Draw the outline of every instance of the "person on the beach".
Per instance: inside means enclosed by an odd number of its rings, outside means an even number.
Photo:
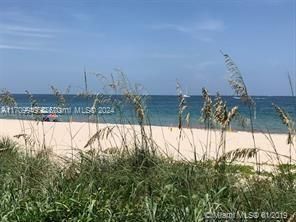
[[[48,122],[52,121],[53,122],[57,122],[58,120],[58,115],[55,114],[55,113],[51,113],[49,114],[43,118],[43,121],[47,121]]]

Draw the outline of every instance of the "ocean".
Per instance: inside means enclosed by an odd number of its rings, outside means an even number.
[[[134,108],[125,102],[122,96],[104,96],[106,101],[99,104],[96,109],[91,109],[93,103],[93,99],[75,95],[65,95],[65,103],[62,109],[54,95],[40,94],[33,96],[45,117],[48,113],[54,112],[58,114],[58,121],[69,121],[69,120],[82,122],[93,121],[98,121],[104,123],[131,123],[133,124],[137,122],[134,112]],[[259,131],[278,133],[283,133],[287,132],[287,128],[281,121],[272,104],[274,103],[282,108],[294,119],[296,115],[296,99],[293,97],[261,96],[256,96],[252,97],[257,105],[254,113],[254,130]],[[152,125],[169,126],[178,126],[178,108],[179,102],[177,96],[164,96],[153,95],[145,97],[146,110],[149,117],[149,120]],[[0,118],[11,119],[35,119],[37,116],[30,113],[31,103],[27,94],[14,94],[13,96],[17,102],[17,106],[10,110],[6,107],[0,104]],[[202,96],[192,96],[186,99],[186,108],[184,112],[184,118],[187,113],[190,113],[190,123],[191,127],[201,128],[205,126],[200,119],[203,100]],[[222,98],[227,102],[228,107],[238,106],[240,115],[248,119],[249,115],[248,107],[235,97],[226,96]],[[244,127],[241,126],[240,121],[236,120],[231,125],[232,129],[237,130],[250,130],[249,123]],[[184,119],[184,126],[186,124]]]

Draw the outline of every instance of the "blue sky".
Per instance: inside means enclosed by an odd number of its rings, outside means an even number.
[[[116,68],[123,70],[132,82],[143,84],[150,94],[175,94],[176,79],[192,94],[199,94],[205,85],[212,93],[233,94],[227,82],[227,74],[222,56],[219,51],[221,49],[232,56],[242,72],[251,94],[262,95],[289,95],[287,73],[295,74],[296,34],[296,0],[213,0],[209,1],[177,0],[118,0],[102,1],[86,0],[82,1],[60,0],[21,1],[9,0],[0,0],[0,88],[5,88],[17,93],[22,93],[27,89],[34,93],[45,93],[50,91],[50,84],[62,89],[70,85],[73,93],[80,91],[83,84],[83,70],[85,65],[87,71],[109,74]],[[94,92],[100,84],[93,76],[89,76],[90,86]]]

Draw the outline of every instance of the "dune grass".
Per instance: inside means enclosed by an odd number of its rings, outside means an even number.
[[[261,175],[256,174],[251,167],[240,165],[216,164],[211,161],[202,161],[193,163],[176,161],[146,154],[139,166],[136,152],[119,156],[114,154],[111,159],[90,153],[81,154],[81,158],[64,167],[58,165],[49,159],[47,153],[41,152],[35,156],[27,155],[19,150],[14,142],[6,138],[1,138],[0,145],[2,150],[0,154],[0,216],[3,221],[203,221],[206,212],[282,212],[286,217],[279,221],[286,221],[294,214],[296,207],[296,165],[280,165],[272,172]]]
[[[8,138],[0,138],[0,221],[208,221],[216,221],[228,219],[235,221],[265,221],[261,218],[256,218],[256,213],[268,213],[268,221],[296,221],[296,166],[291,150],[295,148],[295,127],[294,122],[285,111],[276,105],[273,105],[280,118],[287,127],[290,150],[289,163],[283,164],[279,161],[269,172],[260,170],[260,150],[256,145],[253,127],[253,110],[255,105],[247,90],[240,72],[228,55],[224,54],[226,65],[231,74],[231,85],[236,93],[249,108],[249,115],[254,148],[240,148],[226,152],[228,132],[232,121],[236,118],[241,118],[238,107],[229,107],[218,93],[214,100],[203,88],[204,105],[201,111],[201,118],[204,122],[207,133],[207,139],[203,156],[199,160],[196,156],[196,146],[192,144],[195,155],[194,161],[176,160],[157,154],[157,144],[153,139],[148,110],[145,104],[145,97],[140,94],[138,86],[132,87],[122,74],[120,79],[106,83],[113,93],[122,95],[124,99],[111,102],[118,107],[128,105],[134,113],[132,119],[119,109],[120,122],[131,126],[132,132],[121,131],[122,147],[110,147],[114,152],[105,153],[101,148],[100,141],[103,136],[106,140],[111,134],[114,127],[100,128],[99,125],[102,120],[96,116],[97,132],[89,137],[84,148],[91,148],[86,152],[80,152],[77,158],[72,152],[72,158],[63,160],[63,164],[54,159],[45,143],[44,124],[39,112],[33,116],[37,123],[41,122],[43,131],[43,141],[35,141],[28,135],[24,133],[14,136],[25,140],[22,145]],[[186,98],[182,93],[181,86],[177,83],[177,90],[179,102],[179,109],[175,116],[178,120],[179,142],[183,134],[183,127],[190,127],[190,114],[186,109]],[[220,139],[215,157],[210,157],[211,135],[214,128],[220,130]],[[106,99],[106,94],[90,94],[86,88],[84,95],[96,107]],[[0,103],[12,107],[17,103],[6,89],[0,96]],[[59,90],[52,86],[53,93],[57,99],[57,106],[63,107],[67,102]],[[240,164],[236,160],[256,157],[256,170],[251,166]],[[38,107],[38,103],[30,93],[28,94],[32,107]],[[231,213],[225,218],[210,218],[219,212],[224,214]],[[132,143],[127,143],[126,138],[132,136]],[[176,148],[178,152],[182,149],[180,142]],[[140,131],[136,131],[134,123],[138,124]],[[236,214],[235,220],[228,216]],[[278,156],[277,147],[274,152]],[[31,152],[37,147],[37,151]]]

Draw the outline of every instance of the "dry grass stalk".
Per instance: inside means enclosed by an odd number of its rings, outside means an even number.
[[[125,97],[134,105],[134,109],[139,125],[143,126],[145,119],[145,108],[143,104],[144,104],[142,100],[142,96],[135,94],[131,94],[130,92],[126,92]]]
[[[84,147],[85,148],[92,145],[96,140],[101,141],[99,140],[108,139],[109,135],[111,134],[113,129],[115,128],[113,127],[105,127],[99,130],[89,139]]]
[[[223,127],[228,127],[235,116],[237,115],[238,111],[238,107],[236,106],[234,107],[228,112],[227,117],[227,121],[226,119],[225,126]]]
[[[183,125],[183,114],[187,107],[186,102],[184,95],[182,91],[181,85],[180,85],[178,81],[176,84],[176,89],[179,101],[178,110],[178,127],[179,131],[178,148],[178,154],[180,154],[180,149],[182,133]],[[186,119],[190,117],[187,114]]]
[[[1,91],[0,98],[0,104],[2,104],[6,106],[12,107],[17,105],[16,101],[15,100],[12,96],[10,92],[9,91],[4,89],[4,90]]]
[[[183,126],[183,114],[187,107],[186,105],[186,101],[184,96],[182,92],[182,89],[179,83],[177,81],[177,85],[176,88],[179,100],[178,111],[178,128],[181,130]]]
[[[61,107],[65,107],[66,105],[66,99],[64,98],[64,94],[67,94],[69,92],[70,88],[68,87],[66,91],[66,93],[61,93],[58,89],[53,86],[51,86],[51,89],[54,95],[57,99],[57,106]]]
[[[293,141],[295,136],[295,126],[294,122],[286,112],[282,108],[278,106],[273,103],[272,105],[273,105],[280,118],[281,119],[283,124],[287,126],[288,130],[288,135],[287,142],[289,145],[293,145]]]
[[[221,128],[221,137],[220,141],[219,150],[222,146],[222,152],[223,156],[225,154],[226,146],[226,132],[229,128],[231,122],[238,112],[238,108],[237,106],[233,107],[229,112],[227,108],[226,102],[224,102],[219,94],[218,93],[215,100],[214,109],[215,107],[214,116],[215,121]]]
[[[204,101],[203,106],[201,110],[201,119],[204,123],[205,124],[205,128],[207,131],[206,146],[206,150],[204,155],[206,159],[208,156],[208,148],[210,153],[211,151],[211,136],[211,132],[210,132],[212,124],[213,116],[212,104],[212,100],[210,96],[209,95],[208,90],[204,88],[202,88],[202,94]]]
[[[202,94],[204,101],[203,106],[201,110],[202,118],[204,122],[209,121],[210,123],[212,116],[212,102],[211,98],[208,93],[207,89],[203,88],[202,90]]]
[[[256,148],[238,148],[238,149],[230,151],[224,154],[219,158],[218,162],[221,162],[229,160],[231,162],[238,160],[254,158],[256,155],[258,151]]]
[[[42,120],[42,116],[41,109],[40,109],[38,101],[37,101],[31,93],[27,90],[25,91],[28,97],[32,108],[34,108],[32,113],[34,118],[37,122],[37,124]]]
[[[247,88],[241,73],[239,69],[234,62],[231,57],[227,54],[224,54],[221,50],[221,52],[224,57],[225,63],[228,70],[230,74],[229,83],[232,88],[242,101],[244,103],[248,106],[249,112],[249,116],[251,123],[251,127],[252,137],[254,148],[256,148],[256,144],[254,132],[254,126],[253,121],[254,113],[254,109],[256,106],[256,104],[253,99],[249,96]],[[260,156],[256,156],[256,161],[257,171],[260,172],[260,165],[258,164],[260,161]]]
[[[111,73],[111,80],[100,74],[95,75],[103,81],[99,82],[106,82],[105,86],[107,86],[111,93],[117,95],[122,95],[122,97],[110,97],[108,102],[112,102],[117,111],[120,116],[120,121],[123,125],[127,123],[131,125],[132,130],[128,132],[123,132],[125,130],[119,129],[123,142],[126,143],[127,137],[126,133],[133,135],[133,144],[136,150],[137,154],[143,153],[147,153],[154,150],[153,145],[150,141],[152,137],[152,131],[150,123],[149,118],[145,104],[146,96],[142,93],[144,89],[141,85],[132,85],[128,80],[125,74],[120,70],[115,70],[118,77],[115,79]],[[129,116],[125,116],[123,107],[128,104],[128,108],[132,107],[137,122],[140,127],[140,136],[137,131],[134,125],[134,120],[129,118]],[[150,128],[146,128],[147,125]],[[125,145],[127,150],[127,145]]]
[[[13,136],[18,139],[23,138],[26,146],[29,146],[34,147],[36,143],[31,137],[30,135],[23,133],[22,134],[18,134]]]
[[[186,103],[185,97],[183,95],[179,95],[179,104],[178,108],[179,106],[178,111],[178,128],[181,129],[182,129],[183,125],[183,113],[186,109],[187,108]]]
[[[141,133],[141,143],[140,145],[141,151],[145,151],[145,152],[149,151],[149,147],[148,142],[149,141],[147,133],[145,129],[145,123],[147,123],[146,114],[145,116],[146,109],[144,104],[143,97],[137,93],[136,92],[132,92],[128,89],[127,89],[124,95],[127,99],[129,103],[130,103],[133,105],[135,114],[136,114],[136,118],[140,127]],[[135,141],[134,141],[137,152],[138,152],[137,140],[135,137]],[[134,135],[136,135],[135,129],[134,131]],[[150,130],[150,134],[152,133]]]
[[[223,125],[226,120],[227,116],[226,105],[223,101],[220,95],[218,93],[215,100],[214,109],[215,107],[214,115],[215,121],[221,125]]]
[[[251,97],[249,96],[247,88],[242,76],[241,72],[232,59],[228,54],[224,54],[222,51],[222,55],[223,54],[226,66],[230,74],[229,85],[230,83],[230,85],[238,96],[240,96],[241,100],[245,103],[254,107],[255,103]]]
[[[38,102],[31,93],[27,90],[25,90],[26,94],[28,95],[29,99],[30,102],[32,107],[37,107],[38,106]]]
[[[272,104],[274,107],[276,111],[279,115],[279,116],[281,119],[283,124],[290,128],[292,128],[294,124],[290,117],[289,116],[282,108],[278,106],[273,103]]]
[[[187,113],[186,118],[185,116],[186,125],[189,129],[190,125],[190,113]]]
[[[35,108],[32,114],[34,118],[35,121],[37,121],[37,126],[41,120],[42,128],[42,146],[45,151],[46,147],[46,143],[45,138],[46,138],[45,134],[44,123],[42,116],[41,110],[37,101],[31,93],[27,90],[25,91],[29,97],[29,100],[31,104],[32,109],[33,108]]]

